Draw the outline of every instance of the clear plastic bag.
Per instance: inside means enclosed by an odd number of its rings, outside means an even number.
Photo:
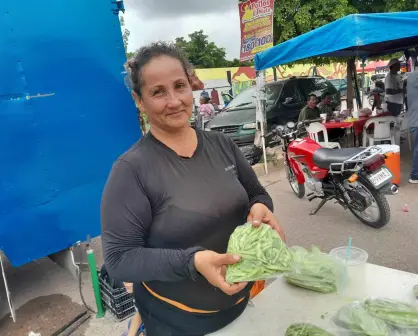
[[[395,300],[379,298],[367,298],[364,303],[365,309],[372,315],[382,320],[388,324],[396,328],[401,329],[413,329],[418,330],[418,308],[417,306]]]
[[[233,265],[228,265],[226,272],[226,282],[232,283],[263,280],[282,273],[290,271],[293,267],[292,256],[285,243],[277,232],[267,225],[263,224],[257,229],[250,222],[236,228],[230,238],[227,252],[241,257],[241,261]]]
[[[285,274],[285,278],[288,283],[317,292],[324,293],[332,293],[337,291],[337,285],[344,272],[344,265],[339,262],[329,255],[322,252],[317,247],[313,246],[311,252],[301,247],[292,247],[291,251],[294,263],[294,269],[290,272]]]
[[[334,320],[335,324],[347,331],[347,334],[366,336],[390,336],[397,335],[384,321],[371,315],[365,308],[363,304],[359,302],[354,302],[342,307],[338,312]],[[343,335],[343,332],[339,333]]]

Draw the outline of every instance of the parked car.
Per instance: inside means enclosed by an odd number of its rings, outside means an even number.
[[[233,100],[233,98],[230,94],[226,93],[222,93],[221,96],[222,94],[223,103],[224,101],[224,106],[227,107],[229,103]]]
[[[330,81],[339,92],[341,97],[346,97],[347,95],[347,79],[345,78],[341,79],[331,79]]]
[[[290,77],[292,78],[266,84],[266,112],[267,130],[270,131],[278,125],[283,125],[290,121],[297,121],[300,111],[306,104],[307,98],[309,94],[315,94],[320,98],[324,92],[329,92],[332,96],[332,103],[335,110],[341,109],[340,100],[340,94],[329,80],[319,77]],[[262,154],[259,148],[254,145],[256,130],[256,106],[255,102],[256,92],[256,87],[254,86],[243,91],[232,100],[225,109],[207,124],[205,130],[222,132],[230,136],[240,148],[249,162],[253,164],[259,161]]]

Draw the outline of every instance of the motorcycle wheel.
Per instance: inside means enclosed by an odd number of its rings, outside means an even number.
[[[291,167],[287,166],[286,168],[287,174],[287,178],[292,189],[295,194],[298,198],[303,198],[305,194],[305,187],[303,183],[301,184],[298,183],[295,175]]]
[[[368,182],[362,178],[357,181],[360,185],[364,193],[368,196],[372,198],[372,204],[363,211],[359,211],[349,206],[349,210],[364,224],[375,229],[379,229],[387,225],[391,217],[390,208],[386,198],[384,194],[370,186]],[[374,203],[375,207],[378,211],[378,216],[375,218],[373,218],[365,212],[370,209]]]

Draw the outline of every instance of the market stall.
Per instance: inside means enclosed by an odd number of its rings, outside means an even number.
[[[352,73],[356,84],[355,57],[363,61],[371,57],[403,51],[407,57],[416,56],[416,51],[411,53],[411,49],[418,46],[418,32],[416,28],[418,20],[418,10],[408,12],[373,14],[360,14],[350,15],[275,46],[255,55],[255,65],[258,75],[258,87],[261,87],[261,94],[257,94],[259,116],[263,115],[263,90],[261,86],[263,70],[273,67],[312,57],[341,57],[349,59],[348,64],[348,73]],[[362,106],[358,85],[355,85],[358,107]],[[351,78],[348,74],[348,91],[352,92],[353,88]],[[264,118],[260,116],[259,121],[263,125]]]
[[[311,57],[356,57],[364,59],[371,57],[402,51],[418,46],[418,34],[417,29],[418,11],[375,14],[358,14],[350,15],[275,46],[255,55],[255,65],[257,71]]]
[[[326,294],[317,293],[290,285],[281,277],[276,280],[253,300],[253,306],[248,307],[240,318],[222,330],[211,335],[216,336],[256,335],[271,336],[285,335],[286,330],[292,323],[309,322],[328,330],[332,335],[338,327],[333,323],[333,319],[339,309],[353,301],[362,301],[369,297],[386,298],[400,300],[406,303],[416,304],[416,299],[413,293],[413,287],[418,284],[418,275],[366,263],[358,266],[349,266],[348,271],[348,280],[345,288],[340,293]],[[340,331],[339,335],[345,334]]]

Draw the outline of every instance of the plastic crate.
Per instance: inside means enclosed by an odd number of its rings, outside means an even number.
[[[136,312],[135,308],[134,299],[133,295],[129,294],[124,287],[122,288],[113,288],[101,277],[99,271],[99,280],[102,300],[105,307],[111,314],[117,322],[123,321],[131,316]]]

